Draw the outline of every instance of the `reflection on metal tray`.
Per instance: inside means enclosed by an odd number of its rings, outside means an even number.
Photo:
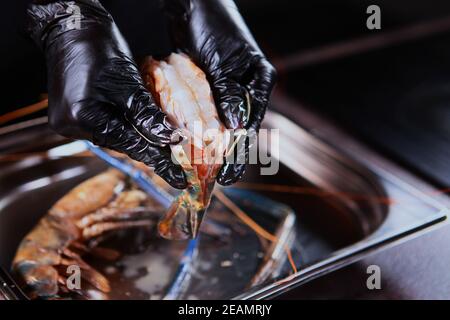
[[[350,263],[376,249],[386,246],[403,237],[444,219],[446,206],[426,195],[434,190],[411,178],[378,157],[373,155],[350,140],[345,140],[348,152],[339,151],[279,114],[272,112],[266,116],[265,127],[280,129],[280,171],[274,176],[261,176],[257,167],[251,165],[243,182],[228,192],[236,199],[246,195],[242,189],[247,189],[292,208],[297,216],[296,234],[302,257],[296,257],[298,273],[280,281],[265,283],[250,289],[242,282],[238,291],[229,295],[211,283],[214,277],[209,276],[210,268],[202,269],[195,283],[202,292],[212,291],[214,295],[202,297],[227,298],[264,298],[271,297],[320,275]],[[41,152],[24,157],[3,157],[0,165],[0,267],[8,269],[15,250],[20,240],[55,201],[75,185],[105,168],[104,164],[97,159],[82,157],[55,157],[50,160]],[[34,135],[34,145],[20,148],[29,152],[43,149],[36,140],[43,127],[36,126],[34,131],[27,127],[27,134]],[[255,272],[241,268],[229,268],[223,277],[237,277],[240,272],[246,277]],[[4,136],[9,142],[14,132],[9,132]],[[216,246],[217,255],[225,254]],[[342,141],[336,145],[345,148]],[[42,146],[46,143],[46,139],[41,139]],[[196,298],[195,294],[185,298]],[[287,275],[282,273],[279,280]]]

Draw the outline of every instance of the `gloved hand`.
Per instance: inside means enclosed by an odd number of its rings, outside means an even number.
[[[169,25],[176,47],[187,53],[206,74],[211,85],[215,101],[222,120],[229,129],[236,129],[243,128],[247,129],[249,138],[246,144],[240,144],[240,150],[235,150],[239,159],[233,164],[226,162],[219,173],[217,180],[221,185],[229,185],[240,179],[244,172],[248,156],[249,141],[253,141],[263,119],[271,91],[275,81],[275,70],[262,53],[244,22],[232,0],[163,0],[163,9],[168,17]],[[252,107],[248,108],[248,99]]]
[[[49,121],[51,126],[62,135],[73,138],[91,140],[94,144],[121,152],[154,168],[155,172],[175,188],[185,188],[187,184],[182,168],[172,162],[169,144],[181,142],[181,137],[168,122],[165,114],[160,111],[149,92],[145,88],[137,67],[133,61],[128,47],[112,18],[97,0],[59,1],[43,1],[29,5],[28,13],[32,37],[45,53],[48,73],[49,107]]]

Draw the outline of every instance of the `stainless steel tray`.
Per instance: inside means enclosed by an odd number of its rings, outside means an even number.
[[[250,166],[243,185],[237,187],[249,187],[248,183],[262,185],[270,184],[295,186],[300,192],[276,192],[272,190],[257,190],[264,196],[285,204],[295,210],[297,217],[297,230],[299,245],[301,249],[301,261],[296,260],[300,271],[293,275],[284,275],[270,283],[249,289],[244,286],[241,291],[230,296],[217,294],[214,298],[259,299],[272,297],[321,275],[353,262],[374,251],[394,244],[410,235],[415,235],[446,218],[448,203],[445,197],[431,197],[435,190],[389,163],[338,131],[299,109],[294,109],[299,121],[290,114],[290,101],[276,96],[275,102],[277,109],[298,122],[300,126],[278,113],[271,112],[266,116],[265,127],[280,129],[280,172],[274,176],[260,176],[258,167]],[[82,158],[56,158],[49,160],[45,150],[56,145],[64,145],[67,141],[51,133],[43,122],[35,125],[6,130],[0,138],[0,196],[0,267],[8,271],[17,245],[24,235],[57,199],[79,182],[106,168],[98,159]],[[42,152],[23,157],[5,156],[9,153],[32,152]],[[15,137],[20,137],[20,147],[13,143]]]

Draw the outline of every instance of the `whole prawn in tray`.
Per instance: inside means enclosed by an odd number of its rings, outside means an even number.
[[[86,283],[83,285],[104,293],[110,292],[109,282],[103,275],[90,266],[82,259],[81,254],[89,253],[110,260],[118,258],[118,252],[110,249],[102,248],[96,246],[98,240],[104,235],[114,230],[136,227],[149,227],[155,224],[153,220],[161,210],[161,207],[144,193],[131,184],[122,173],[113,168],[78,185],[56,203],[29,234],[25,236],[18,248],[12,267],[14,271],[18,273],[29,289],[33,296],[48,297],[60,296],[69,292],[66,283],[67,274],[61,270],[72,265],[79,266],[82,270],[81,274]],[[75,288],[72,290],[85,297],[90,290],[79,290]]]

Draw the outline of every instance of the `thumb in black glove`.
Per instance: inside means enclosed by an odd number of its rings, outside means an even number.
[[[169,144],[180,142],[181,137],[168,121],[165,114],[160,111],[149,92],[145,89],[137,67],[133,61],[127,45],[110,15],[97,0],[80,0],[76,1],[52,1],[46,4],[31,4],[28,10],[32,37],[45,53],[48,73],[49,107],[49,123],[57,132],[68,137],[80,139],[87,139],[100,146],[109,148],[125,154],[154,168],[156,173],[174,187],[182,189],[186,187],[186,181],[182,168],[172,162]]]
[[[221,185],[229,185],[240,179],[245,169],[245,164],[248,160],[248,150],[252,141],[254,141],[264,116],[268,103],[269,97],[275,82],[275,71],[273,67],[267,60],[250,33],[232,0],[163,0],[163,8],[167,16],[175,45],[179,49],[186,52],[205,72],[211,85],[215,101],[222,120],[229,129],[246,128],[248,139],[246,144],[238,144],[240,150],[236,150],[238,160],[233,163],[225,163],[218,175],[217,180]]]

